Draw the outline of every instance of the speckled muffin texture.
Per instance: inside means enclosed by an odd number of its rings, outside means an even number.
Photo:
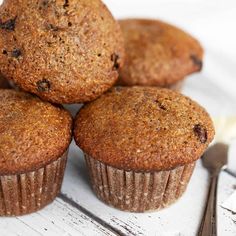
[[[59,106],[54,106],[49,103],[42,101],[38,98],[26,93],[10,90],[1,90],[0,93],[0,216],[7,215],[20,215],[30,213],[42,208],[53,200],[60,190],[67,158],[67,152],[71,139],[72,118],[69,113]]]
[[[152,87],[116,87],[93,102],[84,106],[76,117],[74,134],[77,145],[84,151],[89,170],[93,188],[99,198],[111,205],[124,210],[139,212],[160,209],[172,203],[184,193],[194,168],[196,160],[200,158],[213,138],[214,134],[214,129],[212,121],[207,112],[200,106],[189,98],[171,90]]]
[[[138,19],[119,20],[124,37],[126,54],[125,65],[120,71],[120,76],[118,84],[128,86],[135,85],[169,87],[183,80],[188,75],[194,72],[200,71],[202,67],[203,50],[199,42],[190,35],[189,34],[174,26],[158,20]],[[173,89],[177,89],[174,86]]]
[[[42,99],[56,103],[80,103],[90,101],[99,96],[107,90],[114,84],[118,77],[118,69],[123,65],[124,48],[122,35],[119,24],[116,22],[107,8],[100,0],[72,0],[68,1],[56,0],[41,0],[37,1],[29,0],[5,0],[0,9],[0,67],[2,72],[7,78],[12,80],[20,87],[25,90],[38,95]]]

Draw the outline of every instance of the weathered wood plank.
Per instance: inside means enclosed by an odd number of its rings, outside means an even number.
[[[111,236],[118,235],[111,232],[101,225],[92,219],[82,212],[62,200],[57,198],[52,204],[40,211],[36,213],[29,215],[20,217],[2,218],[0,220],[0,235],[18,235],[23,236],[27,235],[31,236],[38,235],[54,235],[56,236],[61,235],[65,235],[69,236],[74,235],[82,235],[86,236],[88,235]]]

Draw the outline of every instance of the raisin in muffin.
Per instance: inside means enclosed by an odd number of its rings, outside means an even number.
[[[178,90],[181,88],[181,84],[186,76],[194,72],[200,71],[202,68],[202,64],[203,50],[198,41],[188,34],[176,27],[158,20],[136,19],[129,19],[120,21],[121,28],[123,32],[125,42],[126,58],[124,67],[120,71],[120,76],[118,84],[128,86],[136,85],[151,86],[159,86]]]
[[[61,107],[56,107],[29,94],[12,90],[4,89],[0,91],[0,216],[10,216],[27,214],[38,210],[50,203],[55,199],[60,190],[65,168],[67,157],[67,152],[71,139],[71,133],[72,119],[69,113]]]
[[[0,74],[0,89],[9,88],[10,88],[10,85],[6,79]]]
[[[36,94],[43,99],[55,103],[80,103],[89,101],[94,99],[110,88],[116,81],[118,77],[118,69],[122,66],[124,50],[122,35],[119,24],[116,22],[107,8],[100,0],[72,0],[68,1],[56,0],[41,0],[37,1],[29,0],[5,0],[0,9],[0,63],[1,71],[5,77],[12,80],[22,89],[32,93]]]
[[[106,203],[122,210],[136,212],[141,212],[163,208],[176,201],[184,192],[194,169],[195,163],[202,155],[214,137],[214,129],[212,121],[207,112],[200,106],[189,98],[168,89],[159,89],[155,87],[117,87],[103,95],[98,99],[84,106],[79,112],[75,121],[74,135],[77,144],[84,152],[93,188],[98,197]]]

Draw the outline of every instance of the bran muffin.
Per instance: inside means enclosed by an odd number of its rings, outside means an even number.
[[[157,86],[180,90],[180,84],[181,84],[186,76],[194,72],[200,71],[202,68],[202,64],[203,50],[199,42],[187,33],[176,27],[158,20],[138,19],[128,19],[119,21],[124,37],[125,43],[126,57],[124,66],[120,70],[120,77],[117,83],[124,86],[140,85],[145,86]]]
[[[184,192],[194,169],[195,163],[202,155],[212,140],[214,135],[213,123],[207,112],[200,106],[189,98],[171,90],[152,87],[143,87],[120,87],[114,88],[96,100],[84,106],[76,116],[74,134],[77,145],[84,151],[93,189],[99,198],[108,204],[125,211],[140,212],[159,209],[167,206],[176,201]]]
[[[68,1],[56,0],[41,0],[37,1],[29,0],[5,0],[0,9],[0,68],[5,77],[12,80],[22,89],[32,93],[36,94],[43,99],[55,103],[83,103],[94,99],[99,96],[111,87],[115,83],[118,78],[118,69],[123,65],[124,48],[122,35],[119,24],[115,20],[105,5],[99,0],[72,0]]]
[[[71,139],[72,118],[68,112],[61,107],[57,107],[42,101],[38,98],[22,92],[4,89],[0,91],[0,216],[11,216],[27,214],[39,210],[54,200],[60,190],[67,159],[67,152]]]

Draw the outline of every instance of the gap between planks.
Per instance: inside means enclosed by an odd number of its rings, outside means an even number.
[[[57,196],[66,203],[70,205],[83,213],[93,220],[95,221],[102,226],[113,233],[114,234],[118,236],[126,236],[126,234],[125,234],[118,229],[117,229],[103,220],[97,216],[80,205],[72,199],[67,196],[66,194],[62,193],[61,193]]]

